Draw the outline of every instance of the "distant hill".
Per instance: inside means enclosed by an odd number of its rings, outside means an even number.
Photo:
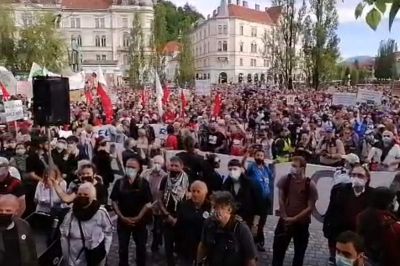
[[[346,64],[354,64],[358,59],[359,64],[364,64],[375,60],[375,57],[369,56],[354,56],[356,57],[351,57],[344,60],[343,62]]]

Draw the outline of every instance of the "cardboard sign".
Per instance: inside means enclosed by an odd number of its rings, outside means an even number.
[[[362,103],[372,104],[379,105],[382,103],[382,95],[383,95],[382,91],[378,91],[363,89],[359,89],[357,95],[357,102]]]
[[[353,93],[334,93],[332,97],[332,105],[352,106],[355,106],[357,101],[357,94]]]
[[[10,122],[25,118],[24,117],[24,111],[23,105],[21,100],[14,100],[12,101],[7,101],[3,103],[4,105],[4,114],[2,114],[2,121],[3,123],[3,118],[5,119],[4,122]]]

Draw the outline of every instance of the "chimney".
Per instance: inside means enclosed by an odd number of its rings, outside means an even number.
[[[213,17],[217,16],[216,15],[216,10],[213,10]]]
[[[256,11],[260,11],[260,5],[259,4],[255,4],[255,9]]]
[[[246,8],[248,7],[248,2],[247,1],[243,1],[243,7],[247,7]]]
[[[241,5],[241,1],[240,0],[236,0],[236,3],[239,7]]]

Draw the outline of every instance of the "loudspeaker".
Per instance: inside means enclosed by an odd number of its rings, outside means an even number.
[[[68,78],[60,77],[34,77],[33,82],[33,111],[34,123],[42,126],[59,125],[70,124],[70,109],[69,86],[69,82]]]

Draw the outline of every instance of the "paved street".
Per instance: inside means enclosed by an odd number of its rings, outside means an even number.
[[[327,265],[328,254],[327,243],[322,233],[322,224],[315,222],[310,225],[310,240],[307,251],[304,266],[323,266]],[[257,265],[271,265],[272,253],[273,232],[278,218],[269,218],[266,228],[267,238],[266,242],[267,250],[265,253],[260,253],[260,261]],[[154,254],[150,252],[150,247],[148,247],[148,265],[157,266],[166,266],[162,252]],[[117,235],[115,234],[109,257],[108,266],[118,266],[118,244]],[[291,245],[287,253],[285,266],[290,266],[293,255],[293,246]],[[135,265],[134,259],[135,251],[133,240],[131,243],[131,266]]]

